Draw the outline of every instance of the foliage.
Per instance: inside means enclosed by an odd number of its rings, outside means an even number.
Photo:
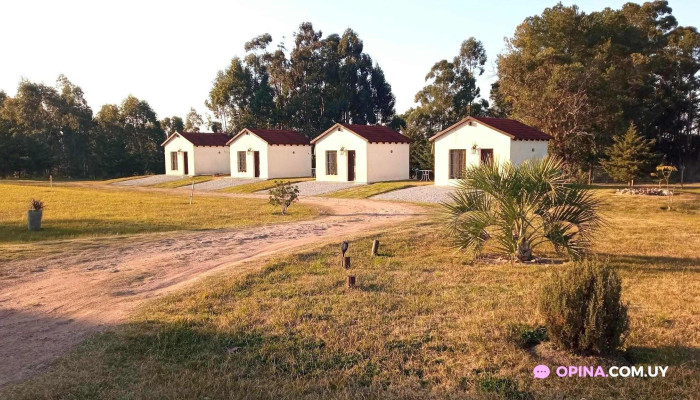
[[[129,96],[119,105],[104,105],[95,117],[84,96],[83,90],[61,75],[54,87],[25,80],[21,81],[14,98],[1,93],[0,100],[0,176],[44,176],[48,175],[74,177],[111,176],[163,172],[161,143],[165,136],[155,113],[145,101]]]
[[[534,328],[528,325],[522,324],[513,324],[509,326],[509,337],[521,348],[530,348],[544,341],[548,340],[546,328],[543,326],[538,326]]]
[[[593,234],[602,222],[598,214],[600,202],[589,190],[582,187],[566,185],[562,162],[551,156],[545,159],[528,161],[517,167],[509,163],[489,163],[468,167],[463,178],[458,181],[455,193],[451,194],[451,202],[443,203],[445,228],[454,245],[460,249],[470,251],[477,256],[481,253],[485,244],[493,239],[497,250],[519,261],[526,261],[532,259],[534,249],[545,243],[551,243],[559,253],[564,249],[570,257],[579,258],[587,252],[592,244]]]
[[[275,181],[275,187],[269,190],[270,195],[269,200],[270,204],[281,207],[281,213],[285,216],[289,206],[293,203],[298,200],[299,190],[298,186],[294,185],[290,182],[284,181]]]
[[[169,136],[176,132],[181,133],[185,130],[185,126],[182,118],[175,116],[171,117],[167,117],[160,121],[160,127],[168,137]]]
[[[283,127],[297,130],[310,139],[336,122],[363,124],[389,124],[394,116],[394,96],[381,68],[363,50],[363,43],[353,30],[347,29],[342,35],[330,34],[324,38],[321,31],[315,31],[311,23],[305,22],[294,35],[294,44],[289,52],[281,43],[274,49],[268,48],[273,38],[268,34],[260,35],[245,44],[246,57],[234,57],[227,69],[218,72],[206,104],[220,123],[224,132],[235,132],[247,126],[268,127]]]
[[[552,341],[559,347],[581,354],[608,354],[623,345],[628,326],[627,306],[621,302],[621,281],[614,269],[595,261],[583,261],[571,266],[560,272],[555,272],[542,288],[539,300],[539,309],[544,318],[548,333]]]
[[[442,60],[435,63],[425,78],[427,85],[417,93],[414,100],[420,105],[407,111],[401,116],[405,124],[405,134],[412,139],[410,150],[410,158],[411,168],[428,169],[433,169],[433,162],[432,145],[428,140],[431,136],[453,124],[464,117],[472,115],[483,115],[487,113],[488,105],[485,99],[480,99],[480,90],[476,85],[476,78],[483,74],[486,60],[485,50],[482,43],[471,36],[470,38],[462,42],[458,55],[454,57],[452,61]]]
[[[44,206],[44,203],[41,201],[36,199],[32,199],[30,202],[30,210],[39,211],[39,210],[43,210]]]
[[[190,110],[186,116],[184,127],[184,131],[189,132],[199,132],[201,127],[204,123],[204,119],[195,109],[191,107]]]
[[[700,115],[700,36],[695,28],[678,26],[667,1],[653,1],[642,4],[628,3],[616,10],[608,8],[598,12],[584,13],[578,7],[559,4],[525,20],[508,41],[507,51],[498,57],[498,81],[491,93],[499,111],[550,134],[555,138],[550,144],[550,153],[563,159],[569,170],[588,169],[602,157],[601,150],[612,142],[612,138],[624,132],[632,120],[642,131],[643,136],[656,139],[656,148],[680,164],[698,155],[698,149],[692,146],[690,139],[697,131]]]
[[[636,127],[632,124],[623,136],[614,138],[614,144],[606,150],[607,159],[601,161],[602,166],[613,179],[619,182],[625,182],[634,185],[634,179],[642,175],[656,156],[651,149],[656,141],[652,140],[647,140],[637,133]]]

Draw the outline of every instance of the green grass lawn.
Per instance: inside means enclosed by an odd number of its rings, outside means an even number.
[[[317,215],[317,211],[307,206],[296,204],[290,208],[288,216],[281,216],[276,208],[259,199],[237,199],[195,195],[194,204],[189,205],[189,192],[183,191],[182,195],[128,190],[109,190],[87,187],[55,186],[52,191],[48,186],[0,183],[0,192],[3,196],[4,205],[0,210],[0,245],[62,239],[183,230],[194,230],[249,226],[310,218]],[[26,211],[32,197],[44,201],[45,206],[42,230],[38,232],[28,232],[26,222]]]
[[[348,291],[344,286],[346,271],[339,269],[337,244],[275,259],[248,276],[222,275],[210,278],[189,289],[148,304],[130,323],[94,337],[37,378],[0,390],[0,398],[214,398],[401,399],[484,398],[495,399],[578,398],[694,398],[698,388],[699,348],[697,299],[700,295],[700,214],[662,211],[664,199],[611,195],[609,189],[600,191],[607,203],[604,210],[609,226],[599,234],[595,249],[599,257],[617,267],[623,280],[623,296],[630,306],[631,330],[625,351],[613,359],[577,357],[552,349],[555,358],[541,360],[520,345],[517,332],[543,323],[535,308],[540,281],[562,265],[517,265],[474,262],[448,247],[438,224],[427,219],[398,227],[381,235],[380,257],[369,257],[372,236],[351,242],[349,252],[359,288]],[[670,366],[667,378],[562,378],[532,379],[534,365],[620,365],[624,363]],[[687,194],[678,200],[694,202],[697,198]]]
[[[342,198],[350,198],[361,199],[384,193],[416,186],[430,185],[434,182],[426,182],[411,180],[407,181],[382,182],[359,186],[341,190],[324,195],[325,197]]]
[[[287,178],[283,179],[278,179],[266,180],[252,183],[229,187],[224,189],[220,190],[221,192],[232,193],[238,193],[242,194],[249,193],[254,193],[260,191],[271,189],[275,186],[275,182],[281,181],[283,182],[296,183],[313,180],[313,178]]]
[[[193,177],[184,177],[181,179],[165,182],[160,183],[152,185],[149,185],[149,187],[156,188],[176,188],[184,186],[191,185],[194,180],[194,184],[210,181],[216,178],[212,176],[195,176]]]

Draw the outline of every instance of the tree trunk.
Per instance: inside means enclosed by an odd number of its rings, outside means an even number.
[[[532,249],[528,240],[524,239],[518,242],[517,255],[517,259],[521,262],[530,261],[532,258]]]

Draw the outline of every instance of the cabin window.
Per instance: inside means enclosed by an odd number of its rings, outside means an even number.
[[[177,152],[172,152],[170,153],[171,159],[171,170],[176,171],[178,170],[178,159]]]
[[[326,151],[326,175],[336,175],[338,174],[337,169],[337,151]]]
[[[246,172],[247,168],[246,161],[246,152],[244,151],[239,151],[237,152],[238,162],[238,172]]]
[[[449,153],[450,160],[449,161],[449,179],[461,179],[466,168],[466,150],[462,149],[459,150],[450,150]]]

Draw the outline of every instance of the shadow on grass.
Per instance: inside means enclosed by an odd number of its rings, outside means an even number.
[[[625,353],[625,358],[634,364],[648,364],[678,366],[682,365],[696,370],[700,368],[700,348],[684,346],[662,346],[658,347],[629,347]]]
[[[700,267],[700,257],[679,257],[657,256],[649,256],[625,254],[599,253],[600,259],[610,259],[613,263],[626,270],[656,272],[660,271],[667,272],[688,272],[687,267]]]
[[[21,224],[12,224],[4,223],[0,224],[0,243],[14,243],[61,239],[78,237],[102,235],[133,234],[151,232],[161,232],[187,229],[183,224],[154,223],[153,221],[109,221],[97,219],[65,219],[53,220],[49,219],[42,222],[42,230],[33,232],[28,230],[25,221]]]

